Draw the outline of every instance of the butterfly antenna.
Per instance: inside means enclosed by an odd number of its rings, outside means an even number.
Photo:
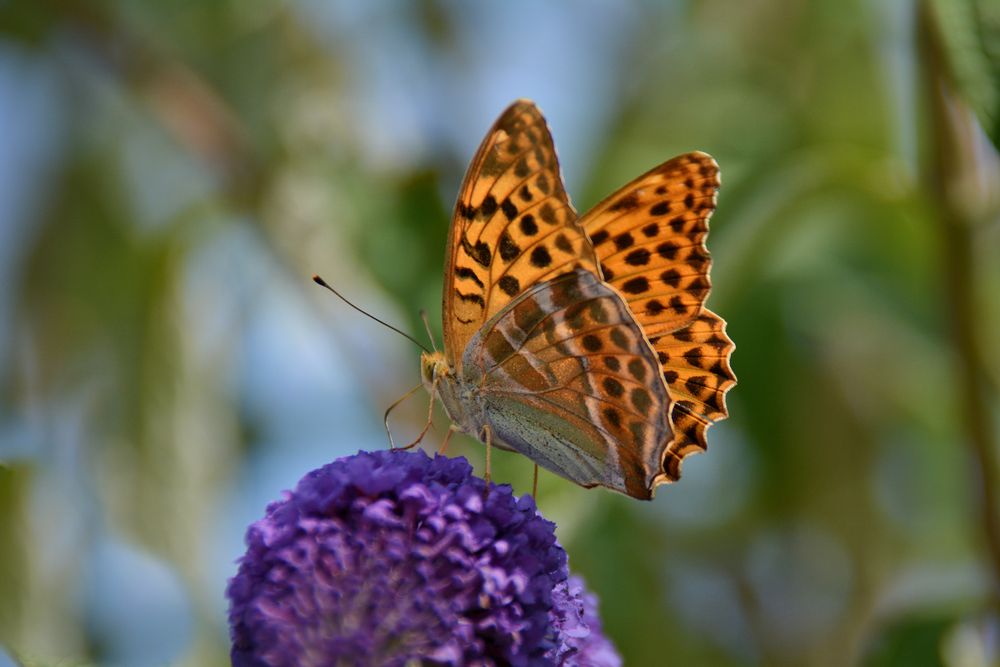
[[[383,421],[390,445],[390,449],[397,449],[389,425],[389,415],[394,409],[414,393],[421,388],[422,383],[412,388],[388,407],[385,412]],[[410,448],[409,446],[401,448],[404,449]]]
[[[421,309],[420,312],[420,316],[423,323],[432,347],[434,352],[437,352],[437,350],[432,333],[430,328],[427,314],[425,310]]]
[[[364,315],[403,336],[418,346],[425,352],[430,353],[431,351],[427,349],[424,345],[408,334],[367,312],[350,301],[324,281],[319,275],[315,274],[311,277],[314,282],[330,291],[348,305]]]

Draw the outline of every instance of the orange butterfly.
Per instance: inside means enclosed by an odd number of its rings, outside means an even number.
[[[535,104],[519,99],[502,114],[482,142],[464,179],[451,223],[443,296],[444,352],[423,353],[421,360],[422,379],[432,396],[439,395],[454,426],[487,444],[522,453],[538,464],[585,487],[604,486],[640,499],[651,499],[656,485],[679,479],[683,457],[706,448],[705,430],[727,415],[725,394],[736,382],[728,361],[734,345],[725,332],[725,322],[703,306],[709,292],[710,258],[704,243],[719,184],[717,163],[699,151],[672,158],[622,188],[578,218],[564,189],[551,135]]]

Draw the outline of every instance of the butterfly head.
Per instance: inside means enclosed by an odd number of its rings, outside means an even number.
[[[474,392],[467,383],[460,379],[454,368],[443,353],[435,352],[421,354],[421,375],[423,384],[432,397],[440,398],[447,414],[460,429],[468,433],[476,433],[481,423],[469,409],[473,402]]]
[[[450,366],[444,354],[436,351],[434,352],[425,352],[421,354],[421,378],[425,387],[433,394],[432,388],[435,384],[439,386],[446,377],[453,374]]]

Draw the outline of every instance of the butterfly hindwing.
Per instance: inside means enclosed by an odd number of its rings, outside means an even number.
[[[725,395],[735,385],[736,379],[730,366],[729,359],[734,345],[725,333],[725,322],[717,315],[704,308],[700,315],[683,327],[669,334],[651,339],[663,371],[663,376],[673,402],[671,412],[676,440],[669,446],[665,464],[665,471],[670,482],[680,478],[680,463],[687,454],[705,450],[707,446],[705,431],[711,424],[728,416]]]
[[[544,119],[533,103],[521,99],[511,105],[497,120],[480,146],[461,187],[449,233],[450,247],[444,285],[444,329],[446,354],[450,361],[460,364],[459,355],[467,342],[483,324],[522,292],[534,285],[577,267],[597,272],[593,251],[565,192],[551,136]]]
[[[718,166],[709,155],[695,151],[672,159],[644,174],[599,203],[579,221],[591,237],[604,280],[621,293],[656,351],[672,401],[671,415],[676,435],[666,457],[666,477],[672,481],[680,476],[680,461],[689,453],[705,449],[705,428],[726,416],[725,394],[736,382],[728,360],[734,347],[725,332],[725,322],[703,306],[711,287],[709,276],[711,258],[704,244],[719,185]]]
[[[584,486],[603,485],[637,497],[649,498],[664,471],[663,462],[672,434],[668,416],[670,400],[652,349],[619,294],[602,283],[595,273],[578,269],[531,288],[497,314],[470,342],[464,356],[466,382],[481,386],[480,395],[498,443],[521,452],[542,465]]]

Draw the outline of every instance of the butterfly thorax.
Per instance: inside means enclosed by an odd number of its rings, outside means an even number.
[[[485,422],[483,415],[475,408],[479,405],[475,398],[474,383],[470,383],[467,379],[461,378],[442,352],[421,353],[421,376],[423,384],[432,397],[439,396],[450,419],[463,431],[476,437]]]

